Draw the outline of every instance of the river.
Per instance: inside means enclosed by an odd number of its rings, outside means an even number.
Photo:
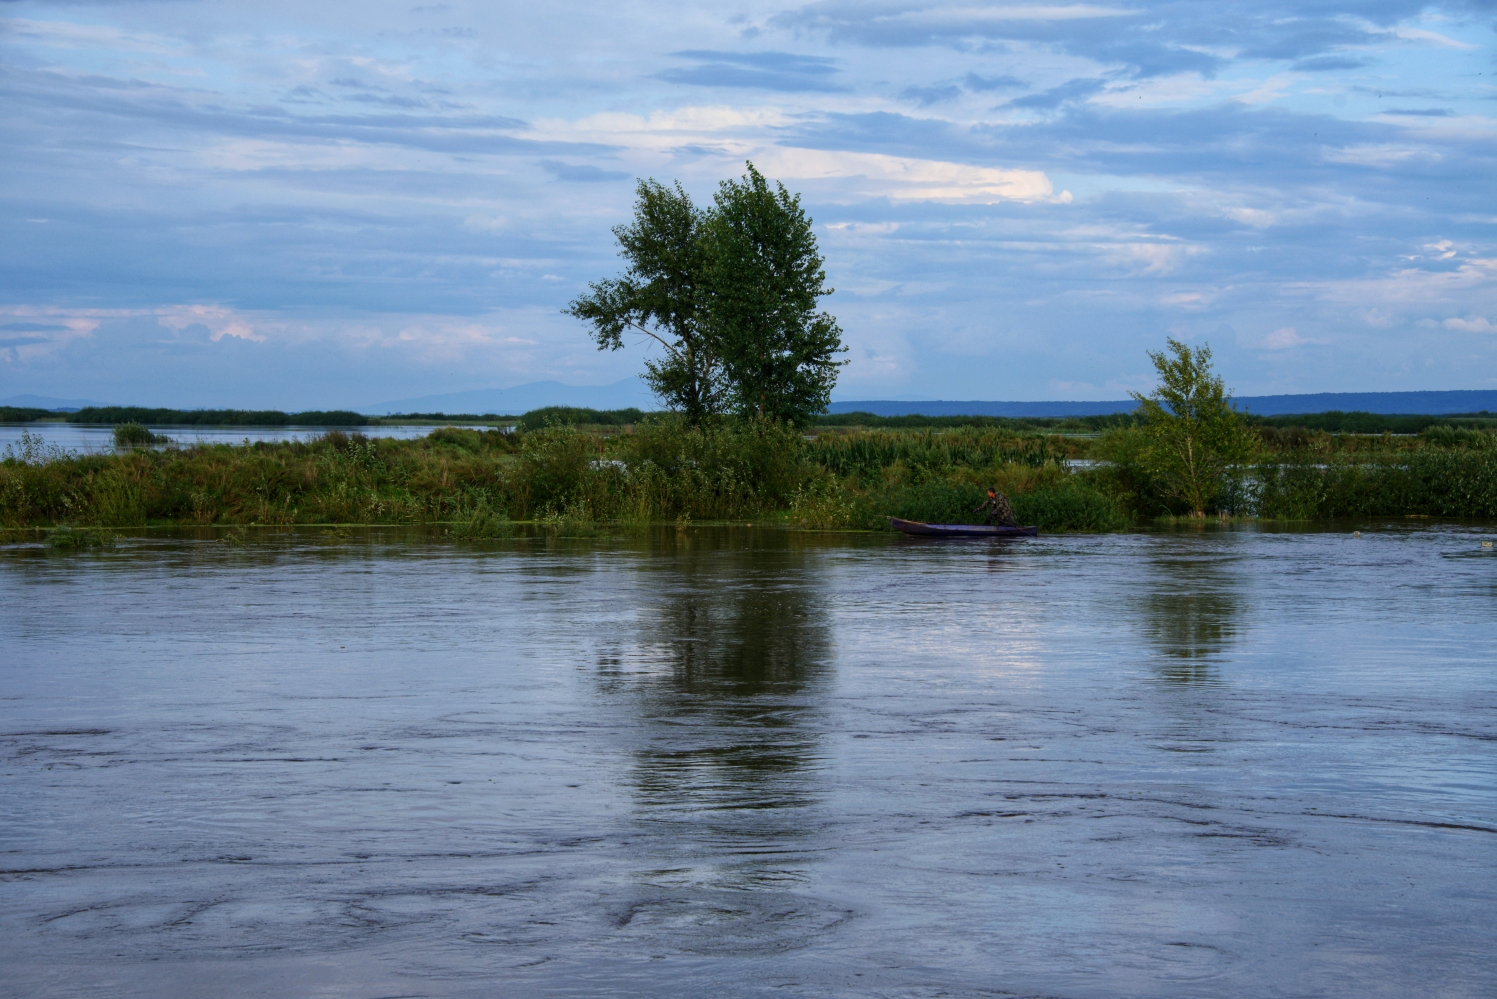
[[[191,426],[154,424],[147,428],[181,446],[225,444],[234,445],[258,442],[308,441],[320,437],[330,429],[337,429],[345,433],[363,433],[371,437],[409,439],[425,437],[436,427],[430,424],[332,428],[300,426],[280,427],[225,426],[213,425]],[[0,457],[4,457],[7,449],[14,453],[20,451],[23,435],[64,451],[83,455],[115,452],[112,425],[74,424],[59,422],[35,422],[31,423],[0,423]]]
[[[63,553],[24,543],[0,547],[0,993],[9,996],[635,996],[1473,997],[1497,994],[1497,562],[1490,528],[1401,522],[1336,532],[1231,530],[920,544],[890,537],[713,528],[582,539],[536,536],[465,546],[413,531],[140,534],[103,551]]]

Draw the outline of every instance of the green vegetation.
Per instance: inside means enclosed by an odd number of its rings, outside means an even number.
[[[652,416],[660,416],[665,414],[648,414],[636,408],[629,408],[618,410],[599,410],[575,407],[552,406],[530,411],[517,419],[516,424],[528,430],[538,430],[552,424],[562,424],[571,426],[622,427],[639,423]]]
[[[113,431],[113,439],[115,447],[121,450],[139,447],[149,447],[160,444],[166,444],[171,442],[171,437],[156,434],[140,424],[131,422],[116,426]]]
[[[109,532],[90,528],[79,528],[63,525],[49,530],[44,537],[44,542],[48,547],[64,550],[75,550],[93,548],[107,548],[113,546],[113,537]]]
[[[599,349],[621,350],[625,333],[639,333],[654,341],[664,353],[661,359],[645,361],[645,381],[658,396],[694,426],[728,411],[742,418],[804,424],[827,407],[843,349],[836,319],[815,307],[829,293],[811,222],[794,196],[778,183],[773,190],[750,162],[743,180],[721,182],[711,209],[698,208],[678,182],[672,189],[652,180],[639,182],[633,222],[613,229],[628,267],[622,276],[594,283],[564,311],[590,324]]]
[[[799,195],[791,195],[781,183],[771,191],[766,180],[750,163],[742,181],[722,181],[706,221],[705,301],[708,333],[721,359],[731,408],[737,415],[802,425],[827,409],[843,351],[837,321],[827,312],[817,311],[818,300],[834,292],[825,283],[824,259],[819,254],[811,220],[800,207]]]
[[[942,429],[973,427],[985,427],[1017,432],[1045,431],[1062,434],[1097,434],[1112,427],[1133,426],[1139,421],[1133,413],[1070,417],[1007,417],[974,415],[956,416],[932,416],[920,415],[882,416],[860,411],[824,415],[813,418],[807,426],[811,428],[865,428]]]
[[[645,382],[667,405],[682,412],[692,424],[723,409],[722,373],[717,353],[705,327],[706,217],[677,181],[673,189],[650,180],[638,182],[634,222],[613,229],[629,267],[621,277],[591,284],[590,293],[572,302],[565,313],[590,323],[600,349],[621,350],[625,332],[637,332],[655,341],[665,353],[663,359],[645,361]]]
[[[1194,349],[1172,338],[1167,341],[1169,352],[1149,353],[1160,377],[1160,385],[1148,396],[1133,392],[1141,425],[1111,429],[1104,438],[1103,453],[1134,478],[1158,496],[1183,505],[1197,518],[1205,517],[1205,511],[1228,486],[1228,471],[1253,458],[1258,441],[1239,420],[1221,379],[1211,374],[1209,346]]]
[[[989,483],[1008,494],[1020,520],[1050,530],[1118,530],[1162,516],[1194,514],[1188,502],[1149,477],[1149,465],[1109,451],[1115,442],[982,426],[933,430],[884,429],[804,435],[779,423],[717,419],[693,427],[670,415],[598,432],[557,422],[537,430],[444,427],[419,440],[380,439],[334,428],[315,440],[233,446],[220,444],[90,455],[67,454],[29,433],[0,460],[0,524],[13,528],[119,528],[145,525],[352,524],[442,524],[454,538],[504,538],[523,520],[566,533],[589,533],[599,524],[749,522],[821,529],[884,529],[887,514],[932,522],[969,522]],[[1254,460],[1225,469],[1208,513],[1281,519],[1421,515],[1497,519],[1497,437],[1488,432],[1437,428],[1419,437],[1387,438],[1308,434],[1275,443],[1261,439]],[[1087,466],[1108,452],[1114,462]]]
[[[205,409],[189,410],[137,407],[87,407],[64,416],[65,422],[83,424],[120,424],[129,423],[163,425],[276,426],[359,426],[366,425],[369,419],[360,414],[347,411],[312,411],[289,413],[278,411],[210,410]]]
[[[817,434],[763,415],[681,414],[557,407],[530,412],[503,429],[444,425],[418,440],[381,439],[335,426],[311,441],[153,448],[164,440],[137,422],[116,426],[117,453],[78,455],[50,445],[29,430],[5,448],[0,463],[0,527],[50,530],[46,543],[70,549],[108,543],[102,529],[149,525],[440,524],[456,540],[511,536],[521,521],[571,535],[593,535],[604,523],[632,529],[654,523],[755,522],[819,529],[885,529],[888,515],[936,523],[971,523],[989,485],[1007,494],[1020,521],[1048,531],[1116,531],[1159,518],[1219,516],[1285,520],[1401,516],[1497,519],[1497,436],[1479,413],[1468,424],[1426,423],[1417,435],[1337,433],[1296,424],[1252,422],[1235,412],[1222,381],[1210,371],[1211,352],[1169,340],[1167,352],[1151,354],[1161,381],[1132,414],[1062,420],[879,418],[863,413],[821,418]]]
[[[1335,410],[1316,414],[1288,415],[1268,417],[1245,416],[1246,422],[1257,428],[1291,429],[1358,434],[1417,434],[1434,427],[1446,426],[1456,428],[1497,430],[1497,415],[1482,412],[1469,414],[1433,415],[1375,414],[1359,411],[1345,412]]]
[[[513,421],[516,416],[499,413],[444,413],[389,413],[384,416],[371,416],[365,427],[388,427],[395,424],[495,424],[499,422]]]
[[[63,414],[44,409],[27,407],[0,406],[0,423],[16,423],[31,422],[43,420],[60,420]]]

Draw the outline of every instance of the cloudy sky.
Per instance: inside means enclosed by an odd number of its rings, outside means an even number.
[[[560,309],[588,283],[619,269],[609,229],[629,215],[634,178],[680,179],[701,200],[748,160],[800,193],[815,221],[850,353],[837,398],[1111,399],[1152,382],[1145,352],[1171,336],[1209,345],[1238,393],[1497,387],[1497,2],[1152,2],[612,3],[158,2],[2,3],[0,13],[0,391],[167,405],[340,406],[545,380],[601,385],[637,373],[643,347],[602,354]]]

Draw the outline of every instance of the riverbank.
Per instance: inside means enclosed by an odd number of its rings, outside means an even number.
[[[727,423],[700,429],[662,420],[610,434],[557,425],[533,432],[442,427],[419,439],[377,438],[335,430],[312,440],[144,449],[115,454],[71,455],[40,445],[0,463],[0,525],[11,528],[348,524],[442,524],[465,537],[503,534],[514,521],[577,525],[755,521],[804,528],[885,530],[887,515],[934,522],[970,522],[988,484],[1008,494],[1019,520],[1047,531],[1115,531],[1186,512],[1171,508],[1145,469],[1131,465],[1117,435],[1094,439],[976,427],[943,431],[855,430],[809,436],[783,426]],[[1211,515],[1289,520],[1420,516],[1497,520],[1497,453],[1491,433],[1434,429],[1416,438],[1265,432],[1255,463],[1233,470]]]

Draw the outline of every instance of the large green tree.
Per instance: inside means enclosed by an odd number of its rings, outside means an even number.
[[[723,408],[722,369],[704,328],[701,284],[706,270],[704,228],[705,216],[679,184],[669,188],[653,180],[638,182],[633,222],[613,228],[628,267],[622,277],[591,283],[589,293],[574,300],[564,312],[590,323],[600,349],[621,349],[625,332],[634,330],[656,341],[663,349],[661,359],[645,361],[647,385],[671,408],[682,411],[692,424]]]
[[[778,183],[772,188],[750,162],[744,178],[721,182],[706,222],[706,319],[710,337],[730,387],[732,406],[740,415],[801,424],[826,409],[844,350],[838,325],[829,313],[817,310],[818,300],[834,291],[825,284],[824,260],[819,253],[811,222],[794,196]]]
[[[802,424],[827,407],[843,349],[836,319],[815,307],[820,297],[830,294],[811,223],[795,197],[778,183],[773,190],[751,163],[742,180],[722,182],[711,207],[699,210],[679,183],[669,188],[652,180],[639,182],[633,222],[613,229],[628,267],[622,277],[596,282],[564,311],[589,323],[600,349],[620,349],[628,332],[640,332],[659,343],[663,356],[646,362],[646,383],[671,408],[683,412],[691,424],[728,409],[747,417]]]
[[[1207,344],[1195,349],[1170,337],[1167,341],[1168,351],[1148,353],[1161,379],[1157,388],[1147,396],[1134,392],[1147,441],[1142,457],[1147,468],[1166,494],[1186,504],[1197,517],[1202,517],[1207,506],[1219,495],[1231,467],[1251,459],[1256,447],[1256,438],[1241,422],[1221,379],[1211,374],[1211,351]]]

